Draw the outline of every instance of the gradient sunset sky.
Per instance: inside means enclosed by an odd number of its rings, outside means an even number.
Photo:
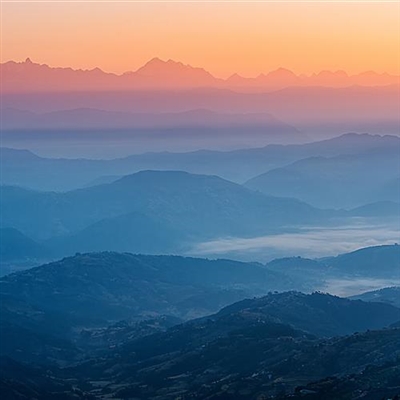
[[[1,36],[1,62],[12,60],[21,61],[29,57],[34,61],[51,65],[88,69],[99,67],[105,71],[120,73],[138,68],[152,58],[171,59],[195,66],[203,67],[216,76],[224,78],[236,72],[244,76],[255,76],[283,66],[297,73],[311,74],[325,69],[334,70],[342,69],[351,74],[368,70],[400,74],[400,2],[249,2],[210,2],[206,3],[190,2],[14,2],[1,2],[2,31]]]

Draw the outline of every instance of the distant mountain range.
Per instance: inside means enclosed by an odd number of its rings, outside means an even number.
[[[393,161],[396,157],[395,151],[400,145],[400,140],[397,136],[358,134],[346,134],[332,139],[299,145],[270,145],[260,148],[246,149],[227,152],[205,150],[201,151],[181,153],[171,153],[167,152],[157,153],[136,154],[123,158],[110,160],[64,159],[40,157],[28,151],[9,148],[0,148],[0,155],[2,162],[1,183],[42,190],[70,190],[89,185],[112,182],[125,175],[147,169],[168,170],[178,170],[201,174],[211,174],[240,183],[277,168],[284,167],[285,174],[290,174],[291,163],[312,157],[319,157],[314,163],[318,162],[327,169],[336,160],[349,177],[354,169],[351,160],[358,160],[357,165],[362,165],[362,160],[368,160],[368,153],[377,153],[376,157],[370,157],[367,169],[373,172],[382,171],[381,180],[383,186],[379,193],[387,200],[395,198],[400,182],[389,177],[395,174],[400,175],[397,164],[395,169],[381,171],[383,166],[379,165],[375,166],[375,162],[381,163],[380,157],[385,160],[386,152]],[[275,185],[262,187],[256,184],[258,190],[269,190],[277,193],[279,188]],[[295,187],[286,187],[287,195],[295,196]],[[369,199],[364,199],[359,205],[364,205]],[[69,137],[74,140],[72,132],[68,132]],[[318,169],[312,173],[318,176]],[[299,165],[310,163],[306,160]],[[341,156],[330,161],[329,158]],[[87,134],[92,137],[94,131]],[[285,186],[285,179],[280,185]],[[325,184],[332,184],[328,180]],[[384,165],[389,163],[384,161]]]
[[[400,101],[399,92],[399,77],[371,72],[350,76],[342,71],[332,72],[326,71],[306,77],[296,75],[286,69],[279,69],[268,74],[248,79],[235,75],[225,80],[216,78],[201,68],[193,68],[178,62],[153,59],[137,71],[118,75],[105,73],[99,69],[89,70],[74,70],[70,68],[55,68],[34,63],[29,60],[21,63],[11,61],[0,65],[2,80],[2,141],[4,146],[13,147],[17,144],[47,142],[55,143],[60,147],[76,142],[80,148],[90,139],[93,148],[105,146],[125,155],[127,147],[137,152],[141,146],[148,151],[164,149],[183,151],[207,148],[229,150],[251,145],[259,146],[271,143],[304,143],[310,135],[321,138],[345,132],[361,132],[398,134]]]
[[[271,143],[298,143],[305,140],[306,133],[320,139],[346,132],[398,134],[399,118],[398,110],[400,105],[398,85],[383,86],[348,86],[344,88],[316,86],[287,87],[280,90],[245,93],[223,88],[199,88],[176,90],[138,90],[112,91],[106,90],[82,91],[24,92],[2,92],[2,110],[6,123],[2,131],[3,144],[12,147],[11,143],[21,143],[21,134],[15,131],[25,129],[29,120],[36,129],[28,128],[29,137],[24,137],[25,141],[34,138],[43,140],[43,133],[53,133],[50,137],[53,141],[87,140],[86,134],[90,133],[91,142],[94,147],[100,137],[109,141],[119,135],[116,130],[125,129],[125,145],[141,134],[146,139],[155,130],[170,136],[175,146],[162,145],[163,149],[177,149],[185,137],[189,136],[193,143],[186,143],[188,149],[213,148],[233,149],[251,145],[259,146]],[[225,143],[221,138],[225,130],[228,139],[234,143]],[[149,114],[171,114],[154,117],[154,127]],[[293,135],[293,128],[297,131],[304,135]],[[99,133],[100,121],[104,126]],[[77,118],[75,123],[68,118]],[[196,143],[193,133],[198,136]],[[180,136],[175,135],[180,130]]]
[[[14,259],[29,258],[29,251],[23,255],[25,235],[49,249],[53,255],[70,255],[76,252],[105,251],[124,251],[153,254],[180,254],[190,252],[195,244],[223,238],[251,238],[295,232],[306,227],[334,226],[351,223],[351,218],[360,216],[360,209],[352,210],[318,209],[294,198],[268,196],[215,176],[191,174],[180,171],[141,171],[107,183],[67,192],[48,192],[28,190],[14,186],[2,186],[0,203],[1,211],[1,227],[17,229],[20,233],[8,237],[10,241],[8,258],[13,255],[9,253],[14,249]],[[386,203],[378,204],[364,217],[395,223],[398,204],[394,203],[394,213],[385,212]],[[3,232],[16,232],[7,230]]]
[[[350,208],[359,206],[362,202],[369,203],[384,201],[398,202],[400,198],[400,187],[397,183],[400,172],[400,140],[395,138],[392,150],[383,151],[376,149],[356,155],[343,155],[329,158],[323,157],[313,157],[300,160],[286,166],[272,170],[246,181],[245,186],[272,196],[295,197],[318,207]],[[381,202],[381,209],[386,208]]]
[[[352,299],[359,299],[364,301],[377,302],[381,302],[393,305],[400,308],[400,287],[395,287],[390,287],[364,293],[356,296],[352,296]],[[397,326],[400,327],[400,318]],[[396,256],[398,257],[399,255],[397,252]],[[399,274],[400,276],[400,271]]]
[[[396,244],[392,245],[378,246],[369,247],[357,250],[353,252],[347,253],[333,257],[329,257],[322,260],[322,262],[332,267],[340,270],[345,274],[361,275],[375,277],[391,277],[396,278],[396,271],[398,271],[400,267],[400,246]]]
[[[400,279],[398,272],[400,269],[400,246],[396,244],[367,247],[333,257],[328,257],[316,259],[311,259],[299,257],[292,257],[278,258],[271,261],[266,264],[266,268],[272,272],[281,273],[288,276],[304,288],[308,288],[310,291],[316,288],[321,287],[321,283],[330,279],[343,279],[356,280],[359,278],[368,278],[377,280],[382,279]],[[355,296],[353,298],[369,301],[375,298],[385,298],[385,288],[382,292],[378,291]],[[397,290],[387,289],[388,294],[392,293],[393,298]],[[398,302],[393,302],[394,305],[398,305]]]
[[[115,160],[51,159],[41,158],[28,151],[1,149],[3,183],[12,183],[1,187],[1,228],[11,228],[19,231],[5,230],[5,239],[9,239],[8,249],[3,249],[4,259],[33,259],[27,241],[48,248],[53,255],[69,255],[79,252],[111,250],[156,254],[187,253],[198,243],[227,238],[250,238],[294,232],[300,227],[333,226],[352,224],[355,218],[377,226],[389,223],[395,225],[399,217],[398,187],[397,183],[399,160],[398,148],[399,138],[390,136],[350,135],[326,141],[296,146],[271,146],[225,153],[208,151],[180,154],[166,153],[137,155]],[[215,174],[247,174],[301,158],[285,167],[276,168],[247,183],[251,188],[211,175],[195,174],[167,169],[178,167]],[[148,170],[124,175],[127,171],[155,166],[167,170]],[[86,187],[65,192],[54,192],[53,189],[67,189],[72,186]],[[36,191],[15,185],[28,185],[42,190]],[[102,179],[103,174],[123,173]],[[271,176],[278,172],[279,179],[271,180]],[[301,159],[315,153],[318,157]],[[298,184],[291,183],[292,175]],[[322,208],[309,205],[306,200]],[[87,184],[98,177],[99,181]]]
[[[25,242],[31,240],[50,250],[54,256],[69,255],[79,252],[111,250],[158,254],[190,254],[196,246],[205,242],[239,238],[245,240],[265,236],[300,233],[298,229],[350,225],[360,221],[378,228],[391,225],[394,233],[399,218],[398,185],[399,169],[399,138],[392,136],[380,136],[348,134],[331,140],[302,145],[274,146],[230,152],[150,153],[115,160],[53,159],[42,158],[28,151],[9,149],[1,149],[2,173],[1,219],[0,227],[16,229],[20,233],[9,236],[11,250],[4,249],[5,259],[33,259]],[[247,183],[248,187],[220,178],[215,174],[239,177],[262,172],[269,171]],[[85,187],[60,193],[55,191],[79,187]],[[198,174],[175,170],[181,167]],[[158,170],[135,171],[150,167]],[[34,187],[37,191],[20,186]]]
[[[233,131],[238,129],[255,130],[279,139],[280,134],[288,140],[298,141],[302,136],[300,132],[291,126],[266,113],[253,113],[239,114],[219,113],[204,109],[173,113],[136,113],[108,111],[86,108],[57,111],[45,113],[38,113],[10,108],[4,108],[2,112],[2,130],[38,130],[42,129],[49,130],[78,129],[99,129],[103,130],[110,129],[150,130],[161,129],[187,129],[187,136],[191,136],[191,129],[198,128],[219,130],[224,129]],[[195,136],[198,130],[193,130]]]
[[[47,192],[38,192],[10,186],[3,186],[0,202],[2,213],[1,227],[13,227],[35,239],[49,239],[57,237],[63,242],[61,248],[77,251],[105,250],[132,251],[165,251],[167,243],[169,251],[175,251],[196,240],[228,235],[255,235],[278,230],[287,225],[310,224],[320,223],[336,215],[336,211],[323,211],[312,207],[295,199],[268,197],[216,176],[196,175],[178,171],[142,171],[122,178],[112,183],[63,193]]]
[[[40,259],[44,259],[50,256],[51,252],[44,246],[31,239],[14,228],[0,228],[0,258],[1,262],[6,262],[15,260]]]
[[[49,67],[48,65],[35,63],[28,58],[23,62],[10,61],[0,65],[0,70],[2,77],[2,92],[60,91],[139,90],[172,89],[183,89],[205,87],[227,88],[246,91],[275,90],[291,86],[316,86],[343,87],[355,85],[366,86],[379,86],[399,84],[399,76],[390,75],[385,73],[381,74],[371,71],[349,76],[345,71],[324,71],[308,76],[295,74],[287,69],[281,68],[266,74],[261,74],[255,78],[245,78],[235,74],[227,79],[218,79],[202,68],[197,68],[172,60],[164,61],[158,58],[154,58],[134,72],[127,72],[121,75],[106,73],[98,68],[90,70],[75,70],[71,68]]]

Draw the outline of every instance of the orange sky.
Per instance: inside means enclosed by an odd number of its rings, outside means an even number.
[[[2,1],[1,63],[10,60],[21,61],[28,57],[37,62],[46,63],[52,66],[70,66],[74,68],[90,68],[99,67],[106,71],[121,73],[128,70],[134,70],[155,56],[165,59],[170,59],[205,68],[218,77],[226,77],[235,72],[245,76],[252,76],[281,67],[289,68],[295,72],[308,74],[325,69],[335,70],[343,69],[350,73],[356,73],[367,70],[400,74],[400,3],[335,2],[249,3],[212,3],[176,2],[172,3],[60,2],[37,3],[33,2],[15,3]]]

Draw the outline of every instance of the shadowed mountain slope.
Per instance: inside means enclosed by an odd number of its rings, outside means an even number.
[[[319,207],[348,208],[360,206],[369,202],[384,201],[398,202],[399,197],[391,197],[395,194],[381,189],[398,177],[400,165],[399,144],[390,151],[371,151],[364,154],[341,156],[331,158],[315,157],[301,160],[287,166],[269,171],[246,182],[246,186],[254,190],[258,190],[269,195],[292,197],[297,198]]]
[[[278,229],[285,225],[308,224],[320,222],[337,214],[320,210],[294,199],[283,199],[265,196],[238,185],[215,176],[194,175],[182,172],[166,171],[143,171],[120,179],[112,183],[64,193],[30,191],[15,187],[2,187],[2,196],[0,200],[3,226],[11,226],[34,238],[41,239],[49,239],[56,236],[65,236],[66,248],[75,240],[81,250],[82,243],[87,243],[86,251],[96,249],[102,234],[112,239],[111,235],[115,234],[114,242],[110,242],[110,246],[114,246],[117,238],[125,234],[129,236],[135,229],[149,231],[151,226],[158,230],[160,247],[152,250],[163,251],[171,241],[178,244],[184,245],[187,238],[207,238],[228,235],[253,235]],[[146,221],[145,229],[139,221]],[[147,238],[151,239],[152,232],[148,232]],[[135,248],[143,253],[145,248]],[[78,232],[87,228],[90,232]],[[166,239],[165,244],[160,243],[162,238]],[[75,239],[68,236],[78,234]],[[121,223],[125,214],[128,218]],[[153,244],[157,243],[157,235]]]
[[[363,293],[359,295],[350,297],[353,299],[359,299],[363,301],[376,302],[380,302],[390,304],[400,308],[400,287],[389,287],[373,291]],[[400,319],[398,325],[400,328]]]

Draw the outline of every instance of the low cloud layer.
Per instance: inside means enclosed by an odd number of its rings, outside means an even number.
[[[304,230],[294,233],[288,233],[273,235],[250,238],[239,238],[235,237],[225,238],[200,243],[193,247],[190,253],[194,255],[204,256],[209,255],[229,255],[240,254],[242,259],[247,253],[249,258],[257,258],[257,254],[263,254],[267,252],[276,253],[281,253],[287,255],[297,255],[305,257],[316,257],[329,256],[352,251],[359,248],[378,245],[391,244],[396,242],[400,242],[400,228],[395,226],[390,226],[348,225],[350,226],[330,227],[320,227],[309,230]]]

